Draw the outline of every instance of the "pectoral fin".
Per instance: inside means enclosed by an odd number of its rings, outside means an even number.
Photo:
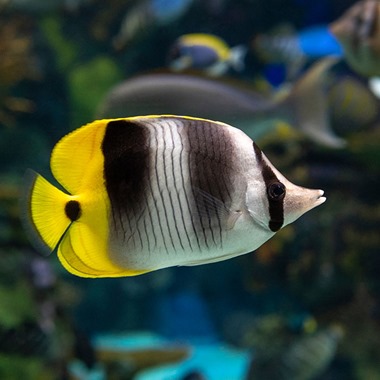
[[[197,204],[197,208],[196,212],[202,217],[209,218],[216,215],[221,222],[223,230],[230,230],[234,228],[235,224],[239,218],[242,215],[242,211],[239,209],[236,210],[229,207],[222,201],[209,193],[204,191],[200,189],[196,189],[195,192]]]

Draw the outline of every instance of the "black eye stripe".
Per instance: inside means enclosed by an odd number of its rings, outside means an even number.
[[[253,148],[256,155],[257,161],[261,169],[261,173],[266,186],[267,192],[267,196],[269,204],[269,213],[270,219],[269,224],[269,228],[274,232],[278,231],[282,226],[284,222],[284,206],[283,202],[285,195],[286,190],[284,185],[280,182],[275,174],[272,170],[266,163],[263,159],[262,152],[258,147],[253,141]],[[279,186],[283,185],[284,190],[284,194],[280,196],[275,198],[271,197],[269,193],[271,188],[275,184]]]

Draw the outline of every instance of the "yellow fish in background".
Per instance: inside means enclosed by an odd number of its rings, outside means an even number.
[[[230,67],[237,71],[241,71],[244,67],[243,61],[248,48],[241,45],[231,48],[227,45],[225,41],[218,37],[210,34],[194,34],[186,34],[177,39],[169,52],[170,68],[175,71],[182,71],[188,69],[199,69],[211,76],[219,76],[225,74]]]
[[[223,123],[203,119],[178,116],[146,116],[95,121],[72,132],[59,141],[52,152],[51,167],[53,175],[67,192],[61,191],[38,174],[30,171],[25,206],[27,210],[26,226],[38,247],[49,253],[58,247],[58,257],[65,268],[73,274],[83,277],[112,277],[136,275],[162,268],[179,265],[196,265],[220,261],[255,250],[284,226],[292,222],[304,213],[324,202],[323,191],[303,188],[291,183],[278,172],[252,140],[240,130]]]

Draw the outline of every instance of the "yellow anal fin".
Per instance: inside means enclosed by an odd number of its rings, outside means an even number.
[[[25,174],[26,180],[26,191],[22,200],[24,209],[23,220],[26,230],[32,242],[38,250],[45,254],[50,254],[55,248],[69,226],[71,221],[65,212],[65,207],[67,203],[72,197],[66,194],[51,184],[40,175],[29,169]]]
[[[138,271],[126,269],[113,264],[109,257],[106,246],[106,242],[99,235],[99,239],[95,239],[86,225],[79,222],[72,225],[70,229],[65,235],[59,246],[58,253],[58,257],[65,269],[76,276],[92,278],[109,277],[114,277],[135,276],[147,272],[147,270]]]

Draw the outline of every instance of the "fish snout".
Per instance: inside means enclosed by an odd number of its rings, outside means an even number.
[[[297,186],[293,186],[289,189],[288,187],[284,203],[284,216],[285,221],[284,225],[293,222],[305,213],[320,205],[326,201],[326,197],[324,195],[324,191],[319,189],[310,189]]]

